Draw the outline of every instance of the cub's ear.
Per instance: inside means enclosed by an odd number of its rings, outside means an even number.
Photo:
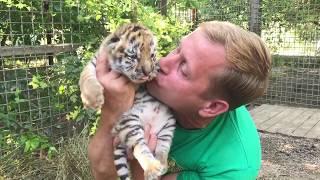
[[[114,34],[113,35],[109,35],[111,36],[106,39],[106,43],[102,43],[104,44],[107,44],[107,47],[111,49],[115,48],[116,44],[120,41],[120,38]]]
[[[111,37],[110,41],[109,39],[109,43],[114,43],[119,41],[121,39],[119,37],[115,36],[113,37]]]

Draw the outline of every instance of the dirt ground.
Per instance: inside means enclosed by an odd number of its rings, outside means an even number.
[[[262,160],[263,158],[262,168],[258,179],[262,180],[277,179],[288,179],[293,180],[297,179],[302,180],[320,180],[320,139],[311,139],[295,137],[287,136],[279,134],[273,134],[265,132],[260,132],[262,147]]]

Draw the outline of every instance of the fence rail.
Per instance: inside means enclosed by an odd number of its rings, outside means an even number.
[[[3,57],[23,56],[32,55],[51,54],[56,54],[68,52],[72,52],[77,51],[75,50],[81,46],[78,44],[53,44],[51,45],[29,46],[8,47],[0,47],[0,56]]]

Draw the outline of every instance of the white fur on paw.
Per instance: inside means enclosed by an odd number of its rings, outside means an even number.
[[[164,168],[160,162],[156,159],[154,159],[150,158],[148,163],[146,164],[148,164],[144,173],[145,179],[148,180],[155,180],[159,178],[162,174],[164,170]]]
[[[101,108],[104,103],[103,88],[98,81],[94,80],[88,80],[88,81],[83,89],[81,93],[82,102],[83,102],[85,108],[88,108],[97,110]]]
[[[168,152],[163,151],[161,152],[156,152],[156,157],[160,162],[163,168],[163,172],[160,174],[162,175],[166,173],[168,168],[167,160],[168,158]]]

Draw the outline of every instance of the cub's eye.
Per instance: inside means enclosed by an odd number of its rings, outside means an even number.
[[[128,56],[133,59],[137,59],[137,55],[135,54],[130,55]]]

